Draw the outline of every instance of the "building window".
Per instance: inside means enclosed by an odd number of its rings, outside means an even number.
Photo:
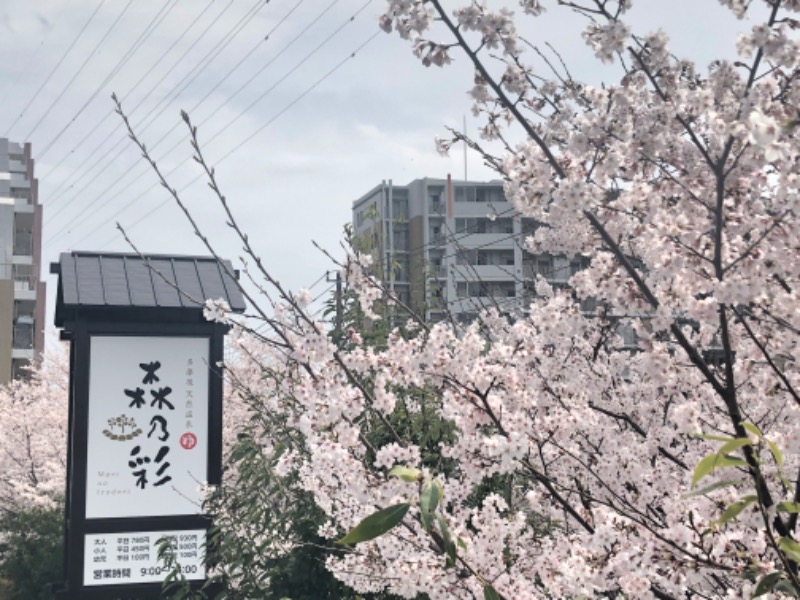
[[[457,234],[489,233],[494,234],[509,234],[513,233],[513,223],[511,218],[498,218],[493,221],[487,218],[455,218],[455,228]]]
[[[430,213],[442,214],[445,210],[445,203],[443,198],[444,194],[444,187],[430,187],[428,194],[429,200],[428,207]]]
[[[474,186],[456,186],[454,192],[454,198],[456,202],[476,202],[476,190]]]
[[[17,380],[25,380],[29,378],[32,372],[30,361],[26,359],[12,359],[11,378]]]
[[[460,185],[455,187],[454,198],[456,202],[466,202],[495,203],[506,202],[502,188],[499,186],[470,186]]]

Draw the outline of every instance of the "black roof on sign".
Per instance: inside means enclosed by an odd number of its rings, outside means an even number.
[[[220,261],[212,257],[153,255],[87,252],[61,253],[59,262],[51,265],[51,272],[59,274],[55,322],[60,328],[65,321],[84,309],[181,309],[193,312],[201,311],[207,299],[224,299],[234,312],[243,312],[246,308],[243,296],[234,278],[236,274],[228,260]]]

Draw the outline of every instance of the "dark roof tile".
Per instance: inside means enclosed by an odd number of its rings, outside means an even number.
[[[82,308],[112,307],[117,308],[132,307],[151,308],[155,307],[199,309],[206,300],[221,298],[227,301],[234,312],[243,312],[245,308],[244,298],[236,282],[231,275],[234,271],[229,261],[219,262],[212,257],[146,255],[111,253],[74,252],[61,254],[59,268],[59,294],[56,319],[57,323],[63,322],[65,310],[72,311]]]

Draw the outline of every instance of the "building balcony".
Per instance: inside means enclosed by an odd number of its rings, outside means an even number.
[[[428,210],[429,214],[436,215],[444,215],[446,210],[446,204],[442,201],[429,201],[428,206]]]
[[[22,161],[13,159],[9,159],[9,172],[14,173],[21,173],[23,174],[27,172],[26,164]]]
[[[13,197],[14,211],[16,213],[34,213],[34,207],[33,202],[29,195],[25,197]]]
[[[14,280],[16,289],[24,289],[35,290],[37,283],[37,275],[35,267],[31,264],[25,264],[15,263],[10,265],[13,280]]]
[[[14,298],[15,300],[26,301],[36,301],[37,297],[37,291],[21,287],[16,287],[17,284],[15,282]]]
[[[11,188],[30,188],[30,180],[28,180],[25,170],[21,172],[11,172],[10,176]]]
[[[34,325],[32,317],[20,317],[20,319],[25,319],[31,322],[17,322],[13,328],[12,348],[16,350],[32,350],[34,346]]]
[[[572,275],[572,271],[568,262],[565,265],[560,263],[555,265],[551,264],[538,266],[529,264],[523,264],[523,276],[526,280],[535,281],[538,275],[544,278],[549,284],[561,287],[566,285]]]
[[[13,255],[18,256],[33,256],[33,245],[34,240],[32,232],[22,232],[18,231],[14,233],[13,250]]]
[[[473,281],[477,280],[484,281],[512,281],[516,279],[516,267],[512,264],[510,265],[456,265],[454,268],[455,277],[456,281]]]
[[[453,202],[453,217],[486,217],[491,214],[510,216],[514,213],[514,207],[508,202],[504,201],[487,203],[483,202]]]
[[[35,352],[33,348],[28,349],[24,349],[12,348],[12,359],[22,359],[30,361],[35,358]]]
[[[450,303],[450,310],[453,314],[464,313],[475,313],[485,309],[498,308],[502,311],[511,311],[516,308],[519,302],[516,296],[478,296],[474,297],[458,298]]]
[[[457,235],[458,245],[465,248],[500,249],[513,249],[515,244],[515,239],[508,234],[488,233],[474,233],[476,234]]]

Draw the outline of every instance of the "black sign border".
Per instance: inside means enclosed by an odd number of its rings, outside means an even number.
[[[91,360],[91,338],[103,336],[136,337],[188,337],[209,339],[208,412],[208,484],[217,485],[221,482],[222,442],[222,403],[223,381],[221,370],[218,366],[224,359],[224,336],[229,327],[218,323],[184,323],[101,321],[80,320],[65,325],[71,339],[70,356],[69,430],[67,456],[67,479],[65,519],[65,572],[66,586],[55,591],[55,597],[61,600],[116,600],[161,598],[162,583],[99,585],[84,586],[85,535],[99,533],[128,533],[209,529],[212,521],[208,515],[183,515],[175,516],[86,519],[86,498],[88,441],[89,379]],[[190,581],[191,589],[198,589],[205,585],[205,580]]]

